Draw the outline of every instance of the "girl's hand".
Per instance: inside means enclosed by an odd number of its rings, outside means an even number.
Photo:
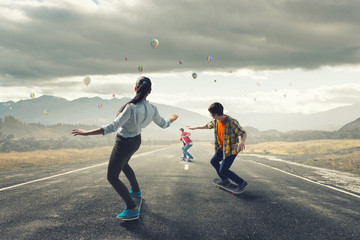
[[[169,119],[169,120],[171,123],[175,121],[178,117],[178,115],[174,114],[172,114]]]
[[[87,133],[88,132],[81,129],[73,129],[71,133],[72,134],[74,134],[74,136],[81,135],[86,136]]]

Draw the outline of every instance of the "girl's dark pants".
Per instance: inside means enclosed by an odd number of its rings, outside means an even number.
[[[132,155],[137,151],[140,146],[141,142],[141,134],[130,138],[125,138],[117,134],[114,147],[111,154],[108,167],[107,178],[110,183],[125,202],[128,209],[132,209],[136,207],[136,205],[131,196],[128,189],[124,184],[119,178],[120,173],[122,170],[129,181],[133,192],[141,192],[137,181],[134,172],[128,163]]]

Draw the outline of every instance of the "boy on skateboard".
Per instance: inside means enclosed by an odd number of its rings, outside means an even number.
[[[181,135],[180,141],[184,142],[183,143],[183,147],[182,148],[183,154],[182,161],[188,160],[187,161],[189,162],[193,160],[193,156],[188,152],[188,149],[193,145],[192,141],[189,137],[191,134],[187,132],[186,131],[185,133],[183,128],[180,128],[179,131]]]
[[[215,140],[215,153],[210,161],[210,162],[215,169],[221,180],[217,184],[225,186],[230,186],[230,180],[234,181],[237,185],[235,192],[243,192],[248,183],[229,169],[234,161],[238,153],[245,149],[245,142],[247,137],[247,133],[245,131],[240,125],[237,120],[227,115],[223,114],[223,107],[220,103],[216,102],[209,106],[208,110],[213,119],[212,121],[202,126],[192,127],[188,126],[189,130],[202,129],[210,129],[214,128]]]

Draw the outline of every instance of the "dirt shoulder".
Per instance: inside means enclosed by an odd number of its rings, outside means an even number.
[[[4,171],[36,167],[45,167],[54,166],[73,163],[79,162],[96,160],[109,158],[113,147],[109,146],[107,147],[99,147],[88,149],[69,149],[47,150],[42,150],[27,152],[20,152],[0,153],[0,171]],[[165,147],[166,146],[160,145],[152,146],[146,145],[142,145],[137,152],[138,153],[149,151]]]

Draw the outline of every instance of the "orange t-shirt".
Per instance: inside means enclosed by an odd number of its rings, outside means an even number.
[[[225,125],[227,121],[227,115],[225,119],[223,122],[219,121],[217,121],[217,134],[219,145],[222,152],[223,150],[224,134],[225,129]]]

